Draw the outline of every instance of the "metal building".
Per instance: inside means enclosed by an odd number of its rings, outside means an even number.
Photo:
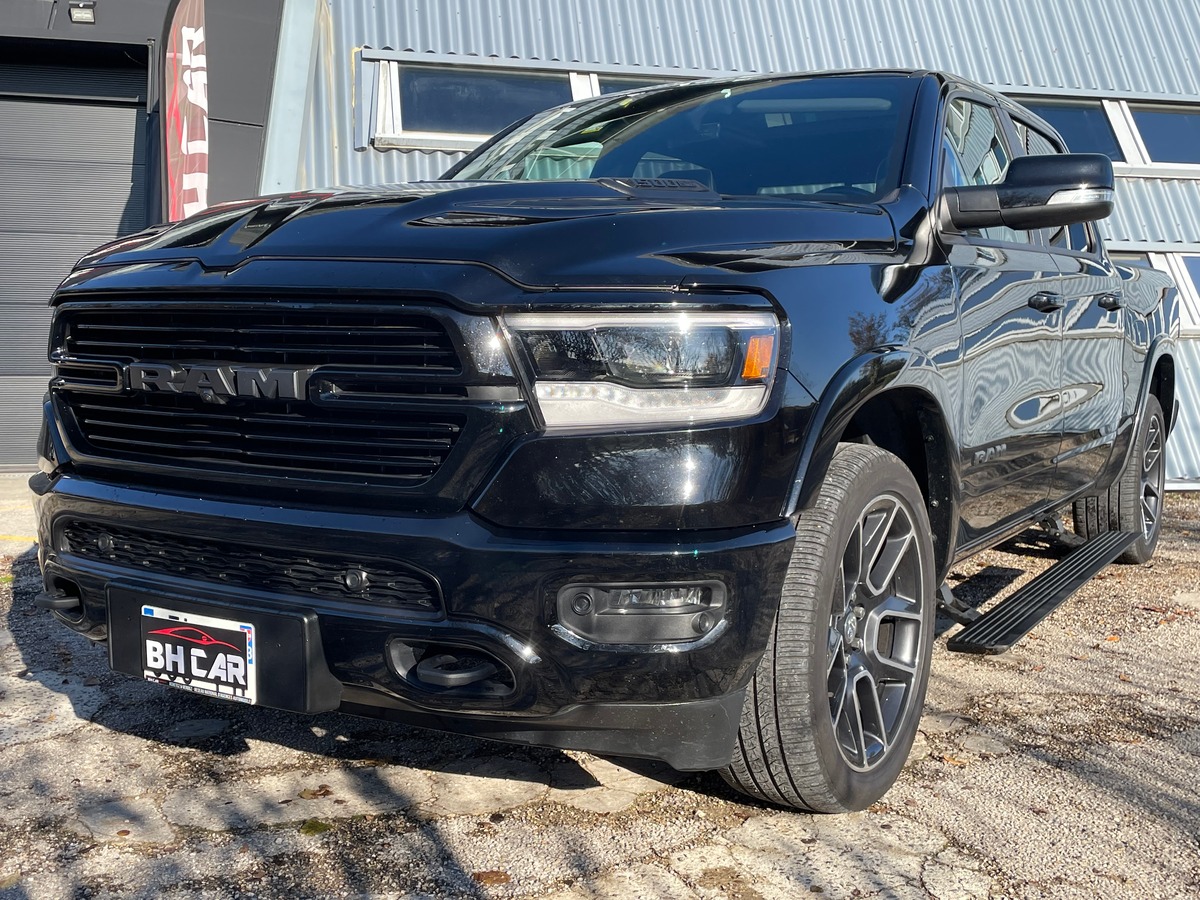
[[[188,161],[194,170],[203,165],[205,204],[256,192],[282,0],[256,0],[250,9],[244,0],[3,0],[0,4],[0,322],[0,470],[32,471],[36,458],[36,441],[50,369],[47,359],[48,297],[77,259],[92,248],[164,219],[185,187],[168,179],[181,142],[170,128],[185,97],[198,112],[186,142],[195,152]],[[187,86],[166,76],[181,69],[176,60],[188,56]]]
[[[544,106],[643,84],[728,74],[872,67],[924,67],[951,70],[1025,100],[1060,129],[1073,149],[1108,153],[1118,174],[1118,212],[1101,226],[1109,248],[1127,261],[1166,269],[1182,287],[1185,335],[1180,369],[1182,417],[1168,457],[1168,476],[1173,487],[1200,487],[1200,319],[1200,71],[1194,49],[1200,45],[1200,6],[1190,0],[1117,0],[1105,4],[1060,0],[1012,0],[999,4],[964,3],[959,0],[571,0],[445,0],[431,4],[380,0],[285,0],[262,170],[263,193],[330,185],[432,179],[505,122]]]
[[[638,85],[727,74],[890,66],[944,68],[1024,99],[1059,128],[1073,149],[1106,152],[1118,173],[1118,210],[1101,228],[1110,248],[1127,261],[1167,269],[1182,287],[1184,339],[1180,355],[1182,418],[1169,450],[1168,475],[1172,486],[1200,488],[1200,262],[1200,6],[1192,0],[1015,0],[992,5],[946,0],[452,0],[73,0],[10,0],[0,11],[0,128],[10,152],[0,155],[0,193],[9,201],[0,212],[0,302],[11,328],[0,339],[0,465],[28,467],[44,378],[45,296],[79,253],[105,238],[240,194],[435,178],[472,147],[513,119],[546,106]],[[203,161],[180,154],[158,102],[176,78],[205,78]],[[89,76],[87,97],[69,66],[67,51],[89,41],[143,54],[121,82]],[[169,52],[178,20],[198,17],[205,23],[206,53],[183,63]],[[185,179],[197,164],[203,166],[203,197]],[[68,8],[93,9],[92,21],[71,22]],[[101,197],[105,171],[114,175],[112,198]]]

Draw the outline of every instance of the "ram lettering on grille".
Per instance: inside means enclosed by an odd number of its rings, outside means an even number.
[[[129,387],[134,390],[197,394],[201,396],[225,396],[262,397],[272,399],[303,399],[308,379],[315,369],[311,367],[276,367],[204,365],[188,366],[151,362],[130,364],[127,368]]]

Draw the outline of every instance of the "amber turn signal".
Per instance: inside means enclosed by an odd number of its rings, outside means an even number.
[[[750,338],[747,347],[742,373],[742,380],[756,381],[765,379],[770,372],[772,363],[774,343],[774,335],[757,335]]]

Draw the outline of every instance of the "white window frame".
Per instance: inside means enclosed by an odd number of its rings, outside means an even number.
[[[1181,338],[1200,338],[1200,284],[1196,283],[1185,263],[1185,259],[1191,257],[1200,258],[1200,251],[1157,254],[1163,261],[1163,267],[1173,278],[1180,292],[1181,308],[1186,315],[1181,316]]]
[[[601,96],[600,75],[651,79],[662,77],[655,73],[610,69],[584,70],[574,66],[528,64],[512,65],[496,60],[430,59],[428,55],[412,55],[361,48],[359,60],[358,96],[362,108],[356,108],[356,149],[393,150],[435,150],[451,152],[471,151],[490,138],[490,134],[459,132],[438,132],[404,129],[399,77],[401,68],[458,69],[469,68],[478,72],[519,72],[523,74],[567,76],[573,102]],[[704,75],[684,77],[672,72],[662,82],[693,80]]]
[[[1152,160],[1133,116],[1132,106],[1160,105],[1193,110],[1200,114],[1200,103],[1177,99],[1125,97],[1117,98],[1083,94],[1076,92],[1062,94],[1030,88],[1021,88],[1010,91],[1020,103],[1022,98],[1060,101],[1066,104],[1099,101],[1125,160],[1113,162],[1114,174],[1139,177],[1200,179],[1200,163],[1183,163],[1157,162]]]

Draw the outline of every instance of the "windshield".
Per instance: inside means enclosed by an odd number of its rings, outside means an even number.
[[[479,150],[448,174],[456,180],[571,180],[616,177],[693,179],[723,195],[874,201],[897,188],[917,79],[902,75],[847,75],[799,78],[768,82],[701,82],[637,92],[555,108],[539,114]]]

